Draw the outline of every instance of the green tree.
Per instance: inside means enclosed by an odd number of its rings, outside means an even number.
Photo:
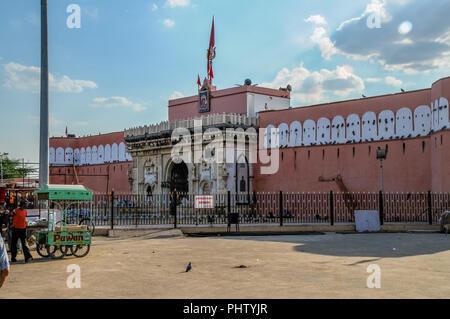
[[[1,159],[2,163],[2,167],[3,175],[4,180],[8,180],[16,178],[20,178],[25,177],[32,173],[36,172],[36,169],[30,167],[26,165],[22,166],[22,162],[20,160],[10,159],[6,157],[5,157]]]

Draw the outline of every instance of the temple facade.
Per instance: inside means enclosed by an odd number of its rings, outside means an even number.
[[[349,192],[376,192],[382,189],[389,192],[450,192],[450,131],[449,114],[450,78],[443,78],[434,83],[431,88],[403,93],[296,108],[290,107],[290,90],[286,88],[275,90],[249,85],[223,90],[209,90],[209,104],[202,110],[201,91],[195,96],[169,101],[169,121],[157,125],[134,128],[125,131],[125,140],[132,158],[132,190],[136,193],[162,193],[174,190],[199,194],[212,194],[226,192],[276,192],[281,190],[287,192],[327,192],[331,190]],[[195,121],[202,123],[202,134],[210,128],[220,129],[225,134],[227,128],[240,129],[245,133],[250,127],[256,131],[261,128],[265,137],[257,145],[258,150],[272,151],[277,150],[278,169],[272,174],[261,174],[261,168],[267,165],[258,160],[254,163],[249,160],[249,138],[245,137],[245,151],[234,148],[241,156],[235,156],[235,162],[222,164],[206,163],[173,163],[171,153],[176,144],[171,137],[175,129],[184,128],[191,132],[192,142],[189,146],[194,154],[196,145],[205,148],[210,144],[208,139],[196,139]],[[380,161],[375,157],[378,149],[387,150],[387,157],[384,161],[383,184],[380,184]],[[222,145],[226,150],[226,142]]]

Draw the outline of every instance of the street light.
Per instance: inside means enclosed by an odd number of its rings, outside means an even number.
[[[383,160],[386,160],[387,156],[387,149],[383,149],[379,148],[377,150],[377,159],[380,160],[380,189],[382,193],[383,191]]]
[[[1,155],[0,153],[0,166],[1,178],[1,182],[0,186],[4,186],[3,171],[3,158],[4,156],[8,156],[10,154],[6,153],[2,153]]]

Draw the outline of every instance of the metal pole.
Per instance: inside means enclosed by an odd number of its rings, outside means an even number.
[[[111,230],[115,229],[114,228],[114,199],[115,195],[114,194],[114,190],[112,190],[111,195]]]
[[[334,226],[334,200],[333,202],[334,198],[333,191],[330,191],[330,195],[329,199],[330,205],[330,218],[331,226]]]
[[[40,186],[48,184],[49,180],[49,106],[48,67],[48,0],[41,0],[41,76],[40,89],[41,87],[40,96],[40,131],[39,178]]]
[[[384,223],[384,204],[383,193],[381,190],[379,193],[379,203],[380,225],[383,225]]]
[[[3,164],[2,166],[3,160],[3,154],[0,154],[0,164],[1,180],[1,186],[5,185],[4,184],[3,173]]]
[[[384,160],[380,159],[380,191],[383,192],[383,186],[384,188],[383,181],[383,161]]]
[[[431,225],[433,224],[432,207],[432,195],[431,191],[428,191],[428,215],[429,225]]]
[[[24,183],[25,176],[25,172],[24,159],[22,159],[22,188],[25,188],[25,181]]]
[[[284,192],[280,191],[279,196],[279,211],[280,223],[280,227],[284,226],[283,225],[283,193]]]

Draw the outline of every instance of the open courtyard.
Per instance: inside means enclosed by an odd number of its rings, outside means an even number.
[[[183,299],[276,298],[300,299],[307,298],[448,298],[450,294],[450,237],[442,234],[428,232],[408,233],[340,234],[335,232],[312,235],[254,236],[238,237],[188,237],[178,230],[142,230],[134,232],[122,232],[114,237],[95,237],[89,255],[84,258],[67,257],[61,260],[41,259],[33,250],[34,262],[24,265],[22,255],[18,256],[19,263],[12,265],[11,273],[2,291],[0,298],[179,298]],[[368,289],[367,285],[368,267],[374,264],[381,268],[381,288]],[[81,270],[81,288],[68,289],[66,282],[71,273],[67,272],[67,266],[77,264]],[[192,262],[192,271],[185,273],[188,262]]]

